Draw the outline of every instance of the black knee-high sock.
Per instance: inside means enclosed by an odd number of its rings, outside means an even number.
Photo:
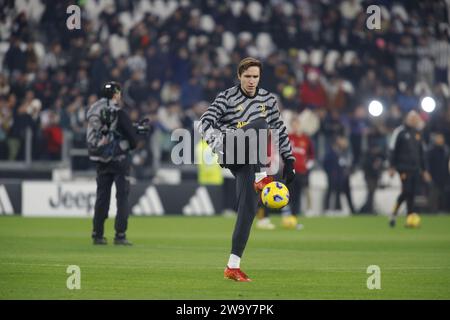
[[[232,248],[231,253],[241,257],[243,253],[247,243],[252,225],[253,220],[256,214],[257,206],[257,196],[253,189],[254,175],[254,168],[250,165],[245,165],[236,172],[237,202],[237,218],[232,238]]]

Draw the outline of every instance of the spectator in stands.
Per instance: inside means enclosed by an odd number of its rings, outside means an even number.
[[[72,103],[68,105],[67,110],[67,114],[70,125],[70,129],[73,133],[73,144],[79,147],[83,146],[86,138],[86,117],[83,98],[81,95],[76,97]],[[94,100],[95,102],[96,97],[92,95],[89,99],[90,101]]]
[[[331,74],[329,83],[326,87],[327,97],[327,101],[326,105],[328,109],[332,110],[336,110],[340,112],[347,111],[344,109],[350,109],[347,102],[347,95],[344,89],[343,81],[335,74]]]
[[[52,71],[54,71],[60,68],[65,66],[67,64],[67,60],[66,56],[63,51],[62,47],[60,43],[54,43],[51,47],[51,51],[43,57],[42,66],[46,69]]]
[[[418,38],[417,51],[417,80],[421,80],[425,81],[428,85],[432,85],[434,82],[434,72],[435,74],[433,59],[433,53],[431,44],[430,39],[427,35],[423,35]]]
[[[350,179],[352,158],[347,138],[344,136],[337,136],[335,139],[335,143],[329,148],[324,160],[323,166],[327,176],[328,186],[324,201],[324,210],[329,210],[332,208],[339,211],[342,210],[341,201],[340,197],[342,192],[345,193],[351,213],[355,212],[352,199],[350,184]],[[330,202],[332,194],[335,199],[334,206],[331,206]]]
[[[449,36],[442,31],[439,37],[435,41],[432,47],[435,64],[435,79],[437,83],[444,83],[448,84],[448,70],[450,51]]]
[[[33,93],[30,91],[27,99],[17,108],[14,106],[13,122],[9,132],[8,144],[9,154],[8,160],[25,160],[25,151],[27,140],[27,133],[29,128],[32,140],[28,141],[35,150],[39,150],[39,143],[35,143],[39,136],[39,129],[40,125],[38,116],[40,111],[40,104],[33,100]],[[9,102],[14,105],[16,100],[14,95],[10,95]]]
[[[8,149],[7,138],[12,122],[12,113],[8,106],[6,98],[0,94],[0,160],[8,160]]]
[[[10,45],[4,57],[3,64],[6,70],[8,70],[11,74],[15,71],[19,71],[24,72],[26,65],[26,55],[20,47],[21,39],[17,37],[12,36],[10,40]]]
[[[302,130],[299,117],[297,115],[291,119],[291,128],[289,138],[292,148],[292,153],[295,158],[295,177],[292,183],[288,185],[290,196],[291,213],[296,216],[302,212],[302,207],[301,203],[302,195],[302,191],[308,187],[309,183],[309,172],[313,166],[315,157],[314,148],[312,141]]]
[[[141,101],[147,100],[148,94],[148,89],[147,84],[144,78],[144,73],[140,71],[135,71],[129,80],[125,82],[123,92],[124,90],[124,94],[123,98],[125,103],[130,106],[135,107],[139,105]]]
[[[419,94],[413,91],[415,81],[424,80],[431,89],[426,93],[435,97],[437,108],[430,120],[430,128],[438,127],[450,144],[449,98],[448,59],[450,48],[448,37],[448,6],[445,1],[423,2],[416,6],[401,2],[394,7],[382,3],[382,27],[378,32],[367,31],[365,7],[368,1],[341,0],[331,4],[307,0],[292,2],[287,1],[255,2],[243,5],[242,11],[226,2],[218,1],[216,7],[208,2],[188,1],[182,5],[179,1],[160,1],[156,7],[145,1],[90,1],[80,4],[82,11],[82,29],[68,31],[65,26],[67,1],[17,1],[6,6],[4,16],[0,18],[0,40],[5,47],[0,53],[0,95],[5,98],[13,119],[6,138],[12,147],[7,151],[15,156],[19,153],[14,146],[23,142],[24,132],[22,105],[30,88],[34,93],[34,98],[41,100],[43,111],[58,105],[58,113],[71,115],[59,118],[61,127],[77,130],[69,124],[73,115],[70,110],[80,94],[85,101],[108,79],[124,83],[129,80],[129,101],[141,114],[151,109],[154,117],[166,117],[160,122],[167,122],[166,109],[159,113],[160,105],[183,105],[176,112],[181,125],[189,126],[190,121],[180,121],[192,117],[190,107],[201,100],[212,101],[216,93],[234,84],[234,66],[249,50],[260,56],[265,65],[263,85],[280,96],[280,106],[290,109],[316,108],[324,121],[325,131],[330,137],[359,127],[359,121],[351,126],[343,120],[359,105],[366,106],[369,99],[380,98],[389,114],[384,119],[389,134],[401,121],[404,112],[419,107]],[[334,65],[338,78],[334,79],[325,62],[332,49],[336,49],[338,56]],[[343,95],[341,84],[348,81],[354,88],[355,95]],[[399,89],[398,80],[403,81],[411,89],[405,93]],[[313,49],[323,52],[323,59],[316,59]],[[338,120],[327,109],[339,109]],[[323,148],[319,143],[316,149],[321,158]],[[197,83],[192,91],[189,83],[193,78]],[[136,82],[136,71],[143,73]],[[359,151],[355,148],[355,162]],[[41,135],[41,129],[37,129],[37,136]],[[324,83],[332,83],[327,89]]]
[[[375,213],[373,203],[375,194],[383,168],[383,163],[386,159],[386,153],[387,149],[386,130],[381,122],[375,122],[373,126],[370,128],[366,138],[367,142],[366,149],[362,161],[362,166],[364,173],[364,177],[366,185],[366,199],[362,207],[360,208],[359,213]]]
[[[375,70],[371,69],[365,70],[364,76],[362,74],[361,80],[358,86],[357,94],[358,98],[360,101],[364,99],[364,97],[372,96],[374,93],[374,88],[376,88],[379,84]]]
[[[5,74],[0,74],[0,97],[5,97],[9,94],[10,90],[10,86],[7,78]]]
[[[194,104],[204,99],[203,91],[203,87],[201,83],[199,83],[199,76],[192,76],[188,82],[183,84],[181,88],[181,95],[180,97],[182,106],[184,110],[187,110],[194,106]]]
[[[44,157],[49,160],[61,160],[61,155],[63,139],[63,133],[62,129],[59,124],[59,117],[57,113],[49,109],[47,117],[48,117],[47,122],[43,128],[43,135],[45,148],[45,152]]]
[[[358,106],[355,110],[350,118],[349,122],[350,130],[350,136],[349,138],[351,147],[353,154],[353,166],[357,166],[360,165],[360,158],[362,154],[362,148],[363,138],[367,132],[369,128],[369,123],[367,118],[366,109],[362,106]]]
[[[397,127],[401,125],[403,121],[403,117],[400,108],[397,104],[393,104],[388,111],[388,113],[385,121],[388,131],[392,133],[395,129]]]
[[[419,100],[413,93],[413,89],[410,85],[406,85],[406,86],[405,90],[400,90],[397,97],[397,103],[399,106],[403,114],[405,114],[412,110],[417,110],[417,109],[419,105]]]
[[[408,34],[403,34],[400,38],[400,42],[395,51],[396,57],[396,64],[397,80],[406,82],[409,86],[412,85],[412,81],[414,80],[414,77],[411,77],[411,72],[415,73],[415,50],[413,41],[413,37]]]
[[[450,145],[450,103],[449,103],[446,108],[445,105],[434,112],[433,113],[429,122],[428,127],[431,132],[439,132],[443,134],[447,145]]]
[[[431,204],[431,212],[440,212],[449,211],[450,175],[450,153],[449,148],[445,143],[444,135],[441,133],[435,133],[433,139],[433,143],[431,148],[428,152],[428,160],[429,168],[432,179],[431,198],[430,202]]]
[[[326,92],[323,86],[320,82],[320,75],[317,69],[311,68],[307,73],[307,79],[301,84],[299,89],[300,95],[299,99],[303,108],[310,108],[314,109],[326,107],[326,98],[327,100]]]
[[[331,110],[322,120],[321,126],[321,130],[324,135],[325,139],[325,148],[329,148],[338,136],[344,136],[346,133],[346,127],[344,123],[343,115],[336,110]]]

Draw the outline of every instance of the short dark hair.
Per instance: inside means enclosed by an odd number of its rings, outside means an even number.
[[[239,64],[238,66],[237,73],[239,78],[242,74],[244,72],[249,68],[253,66],[255,66],[259,68],[261,73],[262,71],[262,63],[258,60],[254,58],[250,57],[245,57],[247,58],[242,59]]]

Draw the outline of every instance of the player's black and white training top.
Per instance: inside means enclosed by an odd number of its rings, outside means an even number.
[[[287,131],[280,114],[275,96],[266,90],[258,87],[254,96],[252,97],[245,94],[239,84],[222,92],[220,92],[214,101],[200,119],[199,131],[214,151],[217,139],[222,139],[222,135],[216,135],[218,129],[221,133],[241,128],[247,124],[263,117],[267,122],[270,129],[279,129],[279,148],[281,157],[285,160],[290,159],[295,160],[292,154],[292,149],[288,137]]]

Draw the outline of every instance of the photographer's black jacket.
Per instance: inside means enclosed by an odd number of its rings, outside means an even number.
[[[389,159],[391,167],[393,167],[398,171],[404,172],[405,171],[422,171],[427,169],[423,139],[423,135],[418,131],[413,128],[406,125],[402,125],[395,129],[390,141],[389,150]]]
[[[119,109],[117,112],[118,121],[117,126],[117,130],[123,137],[123,138],[129,142],[131,150],[135,149],[137,144],[137,136],[136,129],[133,125],[130,118],[126,112],[122,109]]]

